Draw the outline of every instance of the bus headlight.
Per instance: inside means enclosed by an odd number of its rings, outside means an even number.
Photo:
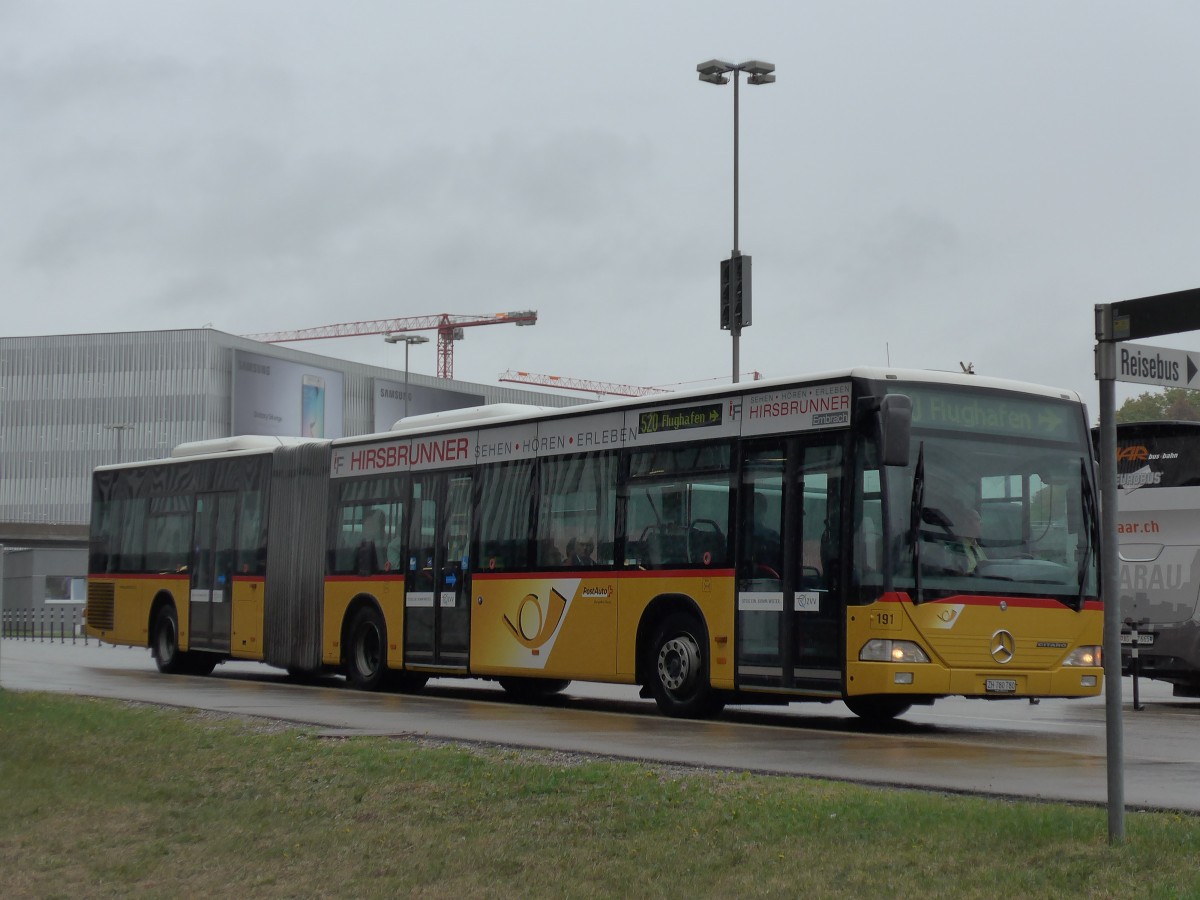
[[[1098,646],[1081,646],[1073,651],[1064,661],[1063,666],[1069,666],[1098,667],[1102,665],[1102,648]]]
[[[929,663],[929,657],[915,642],[889,639],[871,639],[861,648],[859,656],[860,661],[871,661],[905,663]]]

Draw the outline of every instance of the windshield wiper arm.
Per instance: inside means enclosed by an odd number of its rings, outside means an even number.
[[[910,529],[909,534],[914,576],[914,603],[919,605],[922,601],[922,580],[921,576],[920,531],[922,516],[924,489],[924,445],[922,440],[919,446],[919,452],[914,472],[913,485],[910,506]]]
[[[1084,509],[1085,522],[1082,524],[1086,543],[1078,571],[1079,588],[1077,602],[1077,609],[1082,609],[1086,593],[1086,577],[1094,550],[1099,541],[1096,533],[1097,519],[1095,507],[1095,500],[1087,474],[1087,459],[1081,456],[1081,496]]]

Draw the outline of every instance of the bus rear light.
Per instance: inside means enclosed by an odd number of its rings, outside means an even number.
[[[860,661],[871,661],[905,663],[929,663],[929,657],[915,642],[889,639],[873,639],[864,644],[859,654]]]
[[[1098,646],[1081,646],[1073,651],[1064,661],[1063,666],[1098,667],[1102,665],[1102,648]]]

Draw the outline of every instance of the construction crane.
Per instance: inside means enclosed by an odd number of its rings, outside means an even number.
[[[498,324],[514,324],[518,326],[530,326],[537,323],[537,311],[526,310],[486,315],[468,315],[444,314],[343,323],[297,330],[244,335],[244,337],[266,343],[278,343],[355,336],[401,333],[426,330],[436,330],[438,334],[438,360],[437,377],[452,380],[454,365],[454,341],[464,338],[463,329],[467,327]]]
[[[499,380],[503,382],[509,382],[571,390],[602,395],[633,397],[672,392],[670,387],[647,387],[619,384],[583,379],[510,370],[500,373]],[[758,370],[744,374],[753,376],[753,381],[761,380],[762,375]]]
[[[669,392],[663,388],[634,386],[574,378],[567,378],[559,376],[508,370],[500,374],[499,380],[503,382],[511,382],[607,395],[632,397]]]

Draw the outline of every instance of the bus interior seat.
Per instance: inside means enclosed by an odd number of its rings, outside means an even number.
[[[800,586],[802,590],[813,590],[826,587],[820,568],[810,565],[801,565],[801,571]]]
[[[526,539],[515,539],[503,540],[495,539],[485,544],[481,555],[483,568],[490,570],[499,570],[517,567],[525,554],[527,543]]]
[[[1022,508],[1018,503],[997,502],[983,504],[980,519],[980,543],[989,557],[994,559],[1015,557],[1024,551],[1022,532]]]
[[[362,541],[355,550],[354,561],[354,570],[356,575],[365,576],[379,572],[378,556],[375,541]]]
[[[726,541],[723,535],[710,529],[698,528],[692,528],[689,535],[690,562],[694,564],[710,565],[724,565],[726,561]]]
[[[647,537],[648,555],[652,566],[658,567],[675,565],[688,562],[687,547],[687,533],[682,526],[674,525],[655,526]]]

